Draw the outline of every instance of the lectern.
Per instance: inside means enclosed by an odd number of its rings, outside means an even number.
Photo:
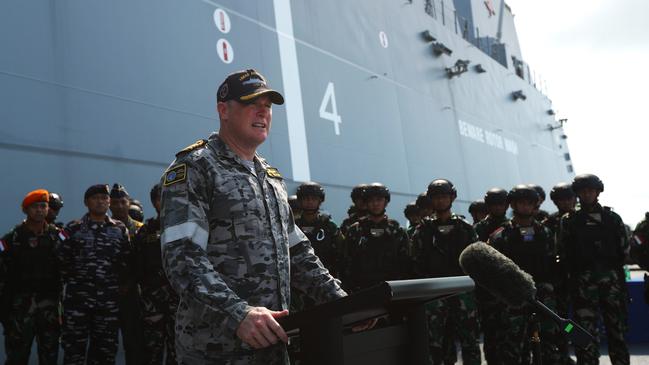
[[[474,289],[474,281],[467,276],[452,277],[394,281],[388,281],[331,302],[327,303],[282,318],[278,321],[289,335],[299,335],[301,359],[305,365],[317,365],[370,364],[377,365],[404,364],[423,365],[428,363],[429,352],[427,334],[427,322],[425,314],[425,303]],[[373,329],[361,332],[352,332],[351,326],[360,322],[379,317],[386,317],[382,324]]]

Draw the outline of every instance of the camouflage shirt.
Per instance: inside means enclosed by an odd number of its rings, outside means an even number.
[[[290,287],[294,286],[319,303],[329,301],[346,295],[337,282],[327,271],[316,256],[307,238],[295,224],[288,202],[285,184],[279,172],[258,155],[254,156],[254,170],[222,141],[216,133],[206,141],[200,141],[178,153],[176,159],[166,171],[162,179],[161,236],[163,267],[174,289],[181,297],[176,320],[178,356],[198,357],[213,362],[238,359],[242,363],[256,361],[275,349],[255,351],[236,336],[237,327],[253,306],[262,306],[274,310],[289,309]]]
[[[69,238],[63,241],[56,250],[56,254],[61,266],[62,278],[66,286],[66,297],[80,293],[99,300],[116,299],[119,292],[119,288],[124,286],[126,281],[131,275],[127,271],[131,253],[131,248],[127,230],[123,223],[106,216],[104,222],[93,222],[87,214],[79,221],[70,222],[66,227],[66,231]]]
[[[295,220],[296,224],[308,238],[312,245],[316,254],[321,260],[327,269],[336,277],[338,276],[342,257],[344,240],[340,230],[336,224],[332,221],[330,216],[320,213],[319,212],[313,221],[307,221],[303,216]]]
[[[500,217],[495,217],[489,214],[486,218],[476,224],[475,227],[476,232],[480,241],[486,242],[493,231],[495,230],[509,219],[504,215]]]

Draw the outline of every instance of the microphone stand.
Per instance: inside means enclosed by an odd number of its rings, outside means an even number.
[[[541,344],[541,339],[539,334],[540,332],[540,322],[537,314],[534,310],[530,316],[531,327],[532,333],[530,340],[532,348],[532,353],[533,359],[532,364],[537,365],[542,365]]]

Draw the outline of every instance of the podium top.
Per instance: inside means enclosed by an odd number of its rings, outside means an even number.
[[[467,276],[390,281],[384,282],[344,297],[279,319],[279,322],[286,332],[308,325],[327,321],[333,318],[341,317],[344,326],[385,315],[395,310],[407,310],[408,307],[438,299],[473,290],[475,285],[472,279]]]

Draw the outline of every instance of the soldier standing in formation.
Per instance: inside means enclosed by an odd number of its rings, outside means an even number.
[[[352,291],[357,291],[388,280],[406,279],[410,274],[409,251],[409,243],[407,234],[397,221],[389,218],[385,213],[385,209],[390,200],[390,193],[387,187],[379,183],[372,183],[365,188],[365,198],[367,202],[367,216],[363,217],[350,227],[346,236],[345,249],[347,255],[343,280],[345,287]]]
[[[644,270],[649,271],[649,212],[645,213],[645,217],[636,227],[633,233],[633,240],[631,241],[630,254],[631,258]],[[649,304],[649,275],[645,274],[644,279],[644,298],[646,303]]]
[[[528,185],[517,185],[508,193],[508,200],[513,212],[513,218],[503,224],[491,234],[489,241],[491,245],[513,261],[524,271],[532,275],[537,289],[537,299],[550,308],[555,308],[552,268],[552,264],[555,258],[555,244],[552,232],[534,218],[537,208],[539,197],[537,191]],[[504,364],[517,364],[530,363],[530,351],[529,338],[533,329],[530,325],[530,319],[531,309],[526,307],[520,308],[506,307],[501,309],[501,321],[497,334],[497,359]],[[553,322],[541,318],[540,323],[541,350],[543,363],[560,364],[560,358],[556,346],[557,339],[559,335],[558,328]]]
[[[348,228],[352,225],[367,214],[367,204],[365,194],[366,189],[368,185],[366,184],[359,184],[354,187],[351,192],[351,199],[353,204],[348,210],[348,216],[341,224],[340,228],[343,235],[346,236]]]
[[[628,349],[624,340],[624,334],[627,328],[627,295],[623,266],[628,243],[625,227],[620,216],[607,207],[601,206],[598,201],[599,194],[604,191],[604,184],[597,176],[590,174],[582,174],[574,178],[572,187],[579,199],[580,208],[574,212],[570,212],[561,219],[561,247],[565,252],[566,266],[569,271],[575,321],[597,337],[598,330],[597,325],[600,312],[603,319],[607,336],[609,355],[613,365],[629,364],[630,360]],[[576,348],[578,364],[599,364],[599,341],[597,340],[585,348]]]
[[[420,214],[420,211],[415,202],[406,205],[404,209],[404,215],[408,221],[409,225],[406,231],[407,231],[408,237],[412,238],[412,234],[413,235],[416,228],[421,222],[422,218]]]
[[[474,226],[479,222],[483,220],[488,214],[486,206],[484,200],[477,200],[472,202],[469,206],[468,210],[472,218]]]
[[[502,304],[483,287],[476,286],[475,293],[478,305],[483,334],[483,349],[486,361],[490,364],[498,364],[497,333],[501,321],[500,316],[502,308]],[[486,218],[476,224],[475,229],[480,241],[486,242],[491,234],[508,220],[506,214],[508,207],[508,192],[504,189],[495,187],[486,192],[484,199],[488,214]]]
[[[58,310],[61,292],[60,271],[55,257],[54,250],[65,236],[57,226],[47,223],[49,192],[40,188],[27,194],[22,203],[22,209],[27,218],[0,239],[0,319],[4,326],[6,365],[21,364],[28,364],[34,337],[38,346],[38,357],[40,365],[57,364],[60,330]]]
[[[464,275],[458,263],[459,256],[463,249],[478,239],[473,227],[460,216],[452,213],[451,206],[457,195],[456,189],[450,181],[443,179],[438,179],[431,182],[427,190],[435,213],[435,218],[425,218],[415,231],[413,239],[412,255],[415,261],[415,272],[417,276],[431,278]],[[461,345],[463,363],[469,365],[480,364],[481,358],[478,342],[478,325],[477,310],[473,292],[431,302],[427,308],[429,317],[429,340],[433,364],[454,363],[453,357],[456,353],[449,354],[448,348],[454,348],[456,335]]]
[[[126,365],[141,365],[141,360],[142,336],[141,317],[139,301],[139,296],[135,277],[128,277],[120,288],[119,311],[120,328],[122,339],[122,343],[125,353]],[[143,224],[129,216],[129,210],[131,203],[130,196],[122,184],[115,183],[110,192],[110,209],[113,219],[117,220],[123,223],[127,227],[130,242],[134,241],[135,235]],[[127,265],[131,266],[134,264],[131,260]]]
[[[93,185],[87,189],[84,195],[84,202],[89,212],[79,220],[70,222],[66,229],[68,238],[56,249],[65,288],[65,296],[63,300],[64,316],[62,335],[64,354],[64,364],[114,364],[117,347],[118,318],[119,312],[118,302],[120,289],[131,276],[127,271],[127,265],[131,251],[127,228],[122,223],[107,216],[110,202],[110,193],[108,185]]]
[[[64,205],[63,199],[60,195],[56,193],[50,192],[49,195],[48,210],[48,214],[46,220],[49,224],[55,224],[58,228],[63,229],[65,225],[61,222],[55,222],[59,214],[61,209]]]
[[[417,198],[415,203],[420,211],[420,216],[422,220],[427,217],[433,218],[434,212],[430,198],[427,194],[427,192],[422,192],[424,193],[419,194]]]
[[[539,222],[543,222],[549,215],[549,213],[541,208],[541,204],[542,205],[546,199],[546,194],[544,189],[540,186],[536,184],[528,184],[529,187],[533,189],[537,192],[539,198],[534,213],[534,218]]]
[[[288,359],[285,344],[289,338],[276,320],[288,314],[291,285],[309,295],[317,304],[333,300],[346,295],[315,254],[307,238],[295,224],[282,175],[255,152],[270,134],[273,104],[283,104],[284,100],[281,94],[267,87],[264,77],[255,70],[246,70],[230,74],[219,87],[217,108],[220,121],[220,131],[182,150],[163,176],[161,218],[163,267],[180,300],[176,318],[176,354],[179,363],[188,364],[222,363],[237,364],[285,364]]]
[[[143,339],[142,363],[149,365],[162,365],[166,349],[166,364],[176,364],[175,345],[175,315],[178,305],[179,298],[173,290],[166,277],[162,266],[160,240],[160,184],[156,184],[151,190],[150,194],[151,202],[157,213],[156,217],[148,219],[138,231],[134,240],[135,264],[135,274],[141,290],[140,302],[143,311],[142,315]]]

